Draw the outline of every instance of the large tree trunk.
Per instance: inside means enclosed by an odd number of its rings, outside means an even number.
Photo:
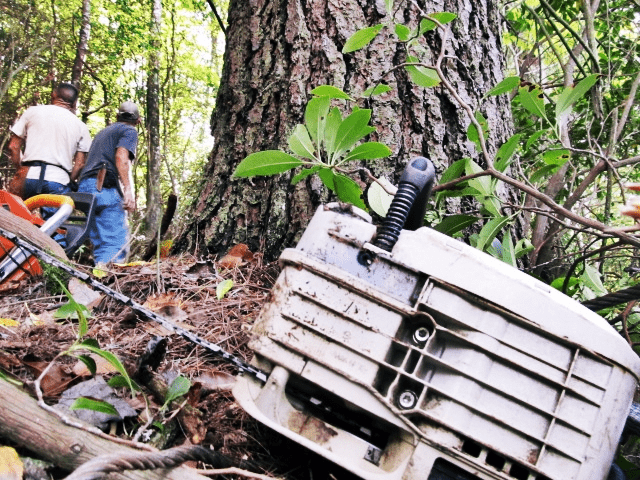
[[[151,238],[158,232],[162,209],[162,200],[160,188],[161,151],[160,140],[160,104],[159,100],[160,92],[160,82],[159,78],[160,64],[160,31],[162,19],[162,0],[153,0],[151,18],[151,33],[147,87],[147,125],[149,141],[148,155],[145,223],[147,230],[147,238]]]
[[[75,87],[79,89],[82,78],[85,60],[87,55],[90,32],[91,27],[90,20],[91,3],[90,0],[83,0],[82,13],[82,20],[79,34],[79,38],[76,50],[76,55],[72,69],[72,77],[71,82]]]
[[[198,200],[192,207],[190,224],[178,242],[179,248],[194,250],[201,254],[223,252],[235,243],[244,242],[252,249],[264,251],[267,259],[274,259],[283,248],[294,243],[318,204],[329,199],[318,179],[311,177],[295,186],[290,185],[291,173],[249,180],[230,178],[237,164],[250,153],[268,149],[285,149],[288,135],[295,124],[303,122],[303,113],[312,89],[323,84],[334,85],[355,96],[382,79],[394,89],[367,104],[358,102],[373,110],[371,124],[378,129],[371,139],[386,143],[394,152],[390,158],[367,164],[374,174],[384,176],[394,184],[411,156],[429,155],[440,174],[452,161],[471,156],[483,164],[466,135],[469,119],[450,94],[441,87],[424,89],[411,84],[405,71],[394,67],[406,61],[406,49],[386,29],[367,48],[351,54],[340,53],[345,42],[357,29],[386,21],[383,1],[367,0],[312,0],[308,2],[297,0],[230,0],[224,70],[211,125],[215,142]],[[502,79],[503,60],[500,41],[498,5],[491,0],[446,0],[419,5],[428,13],[447,11],[457,14],[449,36],[444,67],[445,73],[465,101],[475,107],[484,93]],[[507,99],[493,96],[480,107],[490,126],[489,148],[493,150],[509,135],[511,120]],[[419,11],[411,0],[395,3],[395,22],[416,25]],[[442,35],[434,30],[426,37],[432,52],[425,62],[434,62],[440,48]]]

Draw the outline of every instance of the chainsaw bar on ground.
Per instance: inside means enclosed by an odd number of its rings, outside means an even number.
[[[218,345],[201,338],[182,328],[175,325],[165,318],[139,304],[132,299],[114,290],[93,278],[89,274],[79,271],[48,253],[33,242],[21,236],[6,229],[6,225],[3,221],[0,227],[0,234],[18,246],[34,255],[46,263],[54,266],[88,284],[97,290],[120,302],[129,307],[135,312],[158,323],[167,329],[179,335],[192,343],[199,345],[232,364],[241,372],[249,374],[262,382],[266,382],[267,378],[266,373],[250,365],[243,360],[225,351]],[[62,251],[61,258],[67,258]],[[54,243],[59,247],[59,245],[49,238]],[[12,217],[16,216],[9,213]]]

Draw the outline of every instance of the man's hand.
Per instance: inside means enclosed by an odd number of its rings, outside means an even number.
[[[129,151],[123,147],[118,147],[116,150],[116,166],[121,184],[123,189],[123,207],[126,211],[133,212],[136,208],[136,202],[133,193],[133,187],[130,178],[130,170]]]
[[[126,211],[130,212],[134,212],[136,208],[136,202],[132,190],[130,186],[125,186],[123,190],[123,207]]]
[[[70,180],[73,182],[77,181],[80,175],[81,171],[85,164],[86,160],[87,153],[83,152],[77,151],[74,156],[73,162],[73,166],[72,170],[70,174]]]

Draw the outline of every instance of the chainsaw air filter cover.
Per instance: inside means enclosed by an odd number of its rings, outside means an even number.
[[[620,335],[604,319],[563,294],[512,267],[461,242],[430,229],[403,230],[391,253],[371,245],[376,229],[367,214],[354,207],[332,204],[319,208],[296,248],[285,250],[280,259],[283,269],[252,331],[253,364],[270,373],[267,383],[241,376],[233,392],[240,405],[257,420],[365,479],[438,479],[601,480],[607,476],[629,410],[640,371],[640,360]],[[372,262],[358,261],[363,251]]]

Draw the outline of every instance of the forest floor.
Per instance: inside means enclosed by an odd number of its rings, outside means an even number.
[[[158,427],[152,425],[141,438],[153,434],[157,446],[162,449],[185,444],[201,444],[227,456],[237,462],[248,460],[259,474],[294,480],[345,478],[345,474],[304,449],[253,420],[235,402],[230,389],[237,375],[232,367],[211,353],[164,329],[155,322],[140,317],[114,299],[97,294],[75,280],[65,278],[63,283],[68,286],[75,300],[90,307],[89,329],[85,337],[97,340],[101,348],[116,355],[134,379],[141,359],[155,337],[166,338],[166,350],[157,369],[158,377],[164,379],[167,386],[179,374],[191,382],[189,394],[162,410],[163,394],[143,384],[141,392],[133,396],[126,389],[117,389],[118,394],[136,411],[136,415],[111,425],[110,433],[130,440],[147,421],[145,396]],[[213,260],[200,261],[188,256],[163,258],[158,265],[154,262],[112,267],[101,282],[166,317],[172,322],[248,361],[252,357],[248,345],[251,326],[269,295],[269,291],[279,272],[278,263],[263,264],[260,255],[252,255],[249,261],[238,259],[230,269]],[[14,290],[0,293],[0,369],[30,387],[46,365],[55,361],[55,365],[41,382],[44,398],[49,405],[55,404],[66,389],[92,378],[83,363],[70,356],[56,357],[77,340],[78,320],[56,318],[59,308],[68,302],[54,277],[60,273],[47,268],[44,276],[27,278]],[[97,362],[97,374],[107,380],[115,374],[109,364]],[[34,457],[23,445],[12,445],[0,438],[0,445],[12,446],[22,455]],[[220,299],[218,287],[224,280],[233,280],[233,286]],[[58,472],[53,468],[47,475],[54,480],[65,477],[68,472]]]

